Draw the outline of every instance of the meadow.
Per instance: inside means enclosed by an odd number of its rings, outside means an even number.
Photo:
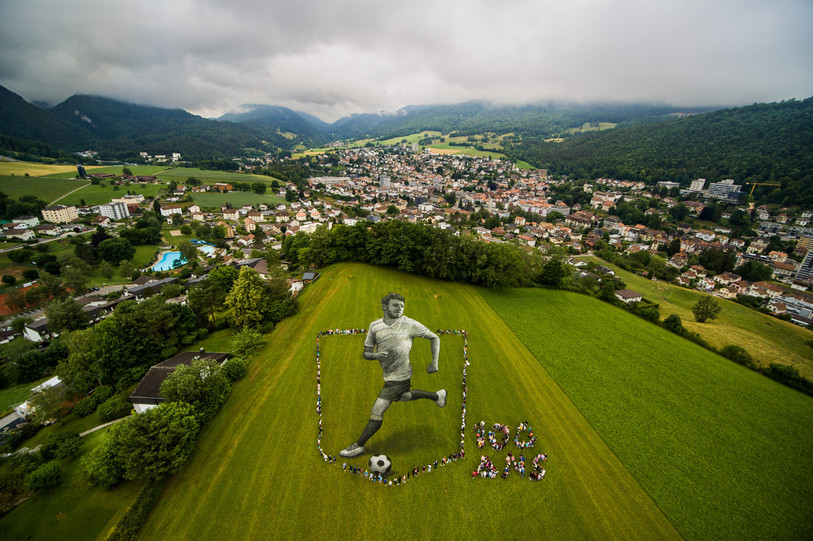
[[[659,304],[662,320],[674,313],[678,315],[687,329],[696,332],[714,347],[719,348],[731,344],[743,347],[762,365],[766,367],[771,363],[789,364],[797,368],[802,376],[813,379],[813,349],[806,342],[813,339],[813,334],[810,330],[756,311],[730,300],[715,298],[722,308],[718,318],[701,323],[695,321],[691,309],[701,297],[707,294],[658,281],[654,281],[643,278],[597,258],[592,258],[596,262],[613,269],[629,288],[642,293],[646,299]]]
[[[0,178],[0,192],[4,193],[12,199],[18,199],[22,196],[27,195],[34,195],[50,204],[52,202],[62,197],[66,194],[78,188],[86,187],[90,185],[89,181],[72,180],[57,178],[52,178],[28,177],[20,175],[2,175]]]
[[[338,264],[329,268],[299,296],[299,313],[277,325],[262,353],[251,362],[248,377],[236,384],[226,405],[203,431],[190,461],[173,477],[141,533],[141,538],[364,538],[373,536],[400,539],[430,538],[679,539],[810,539],[809,503],[813,500],[813,400],[608,304],[569,292],[538,289],[492,290],[433,280],[361,264]],[[428,400],[393,404],[363,456],[326,464],[317,448],[320,418],[316,411],[316,338],[320,330],[365,328],[381,315],[379,299],[393,289],[406,295],[406,313],[433,329],[466,330],[468,350],[465,458],[411,478],[404,486],[385,487],[343,471],[342,462],[364,469],[371,453],[387,453],[396,476],[458,451],[461,437],[463,337],[441,334],[440,372],[428,376],[429,344],[418,339],[412,351],[413,388],[450,391],[443,410]],[[357,438],[380,386],[380,367],[362,358],[364,334],[320,336],[322,449],[332,455]],[[50,495],[37,496],[0,521],[1,531],[57,539],[102,538],[136,493],[130,484],[112,490],[98,517],[90,517],[85,505],[67,504],[64,490],[73,490],[74,502],[89,500],[95,506],[106,492],[88,487],[68,471],[68,482]],[[519,422],[529,422],[538,438],[534,448],[524,450],[527,465],[537,453],[548,453],[546,479],[534,483],[514,472],[506,480],[471,478],[484,453],[502,470],[507,450],[520,454],[512,442],[505,451],[476,448],[474,425],[480,421],[507,425],[513,435]],[[220,331],[204,340],[207,351],[228,350],[228,331]],[[380,533],[383,524],[403,525]]]
[[[141,534],[145,538],[294,538],[321,539],[383,537],[397,539],[436,538],[452,539],[528,537],[626,539],[679,539],[678,532],[530,353],[482,300],[478,289],[356,264],[332,266],[299,297],[300,313],[278,324],[261,356],[253,361],[248,376],[236,385],[226,406],[203,432],[190,462],[173,478]],[[380,316],[380,298],[389,290],[398,290],[407,297],[407,312],[433,329],[465,329],[468,333],[468,397],[465,458],[412,478],[403,486],[385,487],[343,471],[341,458],[336,465],[324,462],[317,449],[315,337],[320,330],[365,327]],[[398,474],[459,449],[462,391],[461,384],[462,336],[443,335],[439,373],[428,376],[424,370],[429,358],[428,343],[420,339],[413,349],[413,387],[434,390],[443,385],[450,391],[447,406],[441,410],[429,400],[391,405],[382,428],[368,444],[368,452],[387,452]],[[363,335],[321,336],[324,451],[334,455],[359,435],[380,385],[380,367],[361,358]],[[514,472],[507,480],[471,478],[483,454],[488,454],[501,469],[507,453],[475,448],[472,425],[480,421],[510,425],[512,434],[521,420],[530,422],[539,438],[534,448],[524,450],[529,462],[535,453],[548,453],[546,478],[533,483]],[[351,466],[365,467],[369,454],[347,461]]]
[[[811,537],[810,504],[813,499],[813,399],[788,388],[598,300],[561,292],[538,290],[482,291],[482,296],[544,367],[686,539],[732,538],[741,539],[802,539]]]

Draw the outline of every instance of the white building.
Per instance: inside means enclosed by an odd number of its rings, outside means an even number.
[[[99,213],[103,216],[110,218],[112,220],[121,220],[130,217],[130,213],[128,207],[125,203],[119,202],[116,203],[112,202],[111,203],[99,205]]]
[[[160,212],[162,216],[167,217],[171,216],[173,214],[182,214],[182,207],[179,205],[162,205],[160,208]]]

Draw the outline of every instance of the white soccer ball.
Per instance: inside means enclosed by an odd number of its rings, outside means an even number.
[[[391,468],[391,462],[388,456],[384,455],[375,455],[370,457],[369,462],[369,467],[371,472],[385,476],[388,474]]]

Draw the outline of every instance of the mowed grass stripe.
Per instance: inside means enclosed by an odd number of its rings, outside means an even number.
[[[813,400],[619,310],[595,300],[564,292],[541,290],[483,291],[484,298],[524,342],[685,536],[691,539],[722,538],[811,538],[810,505],[813,500]]]
[[[680,538],[663,514],[526,348],[483,301],[477,288],[425,279],[370,266],[347,264],[332,267],[300,297],[300,313],[277,326],[263,355],[252,363],[250,376],[237,385],[228,403],[206,430],[187,466],[173,479],[142,533],[144,538],[312,538],[323,539],[379,537],[401,539],[442,536],[449,539],[542,536],[550,538],[671,539]],[[380,297],[395,289],[407,298],[406,314],[432,328],[465,329],[469,332],[469,385],[466,459],[412,479],[406,486],[386,488],[343,472],[340,465],[326,465],[316,450],[315,338],[318,330],[365,327],[380,316]],[[323,447],[333,455],[358,436],[380,385],[380,367],[360,358],[362,336],[323,336]],[[455,400],[442,410],[428,401],[393,404],[380,431],[369,445],[393,455],[395,470],[420,464],[428,448],[441,447],[459,437],[460,388],[454,387]],[[470,479],[482,453],[475,448],[473,425],[477,421],[508,423],[513,433],[519,421],[530,421],[538,434],[537,446],[524,452],[529,462],[537,451],[549,453],[547,479],[534,484],[514,473],[509,480]],[[463,339],[448,335],[442,337],[441,373],[426,375],[429,350],[426,341],[416,343],[412,357],[415,382],[434,391],[436,382],[459,381],[459,372],[451,373]],[[507,451],[488,452],[499,468]],[[348,462],[366,465],[367,455]]]

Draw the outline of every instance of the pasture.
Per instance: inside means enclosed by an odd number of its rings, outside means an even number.
[[[686,539],[732,538],[741,539],[802,539],[811,537],[810,504],[813,500],[813,399],[740,366],[619,309],[590,298],[558,291],[538,290],[482,291],[482,296],[559,385]]]
[[[340,539],[379,536],[398,539],[442,537],[446,539],[544,537],[548,538],[675,539],[680,537],[659,509],[537,361],[483,301],[477,288],[429,280],[372,266],[345,264],[331,267],[299,297],[300,313],[277,325],[263,354],[252,362],[248,376],[236,385],[226,406],[203,432],[191,460],[171,481],[141,534],[145,538],[283,538]],[[394,289],[407,296],[406,312],[433,329],[465,329],[468,333],[468,397],[465,458],[411,478],[404,486],[384,487],[342,470],[342,458],[335,465],[324,462],[317,449],[316,377],[315,340],[318,331],[365,327],[380,316],[380,297]],[[453,335],[441,336],[440,372],[427,376],[428,343],[419,339],[412,352],[413,387],[432,390],[446,385],[450,396],[443,410],[427,400],[392,405],[379,432],[368,443],[368,451],[388,453],[398,474],[454,451],[460,439],[462,337]],[[361,358],[363,335],[321,336],[324,450],[334,455],[358,436],[381,383],[379,366]],[[514,472],[507,480],[471,478],[483,454],[488,454],[501,470],[507,451],[477,450],[472,427],[478,421],[507,423],[513,432],[521,421],[530,422],[539,438],[534,448],[524,450],[529,462],[536,453],[548,453],[545,480],[533,483]],[[347,461],[351,466],[365,467],[369,453]]]

